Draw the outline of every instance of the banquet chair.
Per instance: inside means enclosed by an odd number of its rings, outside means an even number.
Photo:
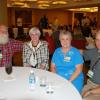
[[[79,49],[85,49],[86,43],[86,41],[85,40],[81,40],[73,39],[72,42],[72,46],[73,46]]]
[[[22,55],[22,51],[21,51],[14,53],[12,59],[13,66],[23,66],[23,60]]]

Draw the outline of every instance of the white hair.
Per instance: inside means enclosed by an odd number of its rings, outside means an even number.
[[[59,38],[63,35],[67,35],[71,37],[72,39],[72,35],[71,32],[63,30],[61,31],[60,32]]]
[[[32,27],[29,31],[29,35],[33,34],[34,33],[38,34],[39,37],[41,34],[40,30],[38,30],[40,29],[36,27]]]

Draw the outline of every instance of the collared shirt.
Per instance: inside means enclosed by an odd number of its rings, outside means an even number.
[[[12,57],[14,53],[14,52],[18,52],[18,51],[22,50],[23,46],[23,43],[20,41],[12,39],[11,40],[10,38],[8,43],[4,45],[0,44],[0,48],[2,56],[2,58],[0,60],[0,67],[3,67],[5,64],[13,62],[12,61]]]
[[[62,48],[60,47],[61,48],[57,48],[54,53],[52,59],[52,63],[55,64],[56,69],[56,73],[61,76],[65,78],[66,79],[70,79],[71,76],[75,71],[78,64],[83,64],[84,60],[83,62],[83,58],[80,53],[79,50],[75,49],[77,48],[71,47],[69,51],[65,54],[62,52]],[[78,78],[75,78],[72,82],[79,92],[81,92],[81,91],[83,87],[83,73],[82,72],[76,77]]]
[[[100,53],[97,48],[92,48],[94,49],[86,50],[84,51],[83,54],[85,61],[91,60],[90,61],[90,69],[92,70],[94,74],[93,75],[92,81],[97,84],[100,84],[100,59],[94,64],[95,61],[99,58],[100,58]],[[94,68],[93,67],[93,71],[92,68],[92,64]]]
[[[39,41],[39,45],[38,43],[37,47],[33,47],[31,42],[26,43],[24,44],[23,53],[23,63],[24,65],[27,64],[34,66],[35,64],[33,63],[37,63],[36,66],[36,68],[40,68],[41,66],[41,64],[45,64],[45,69],[49,69],[48,68],[49,54],[48,45],[46,41]],[[34,61],[35,59],[36,61],[37,62]],[[31,63],[30,61],[31,58]],[[33,58],[33,62],[32,60]]]

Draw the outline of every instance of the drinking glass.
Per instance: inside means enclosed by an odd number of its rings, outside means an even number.
[[[6,65],[8,66],[5,66],[5,70],[8,75],[10,75],[12,72],[12,66],[8,65],[10,66]]]
[[[46,85],[46,83],[47,81],[45,76],[41,76],[43,77],[40,77],[40,85],[41,87],[45,87]]]
[[[10,75],[12,72],[12,58],[13,57],[9,56],[9,62],[7,63],[5,63],[5,72],[8,74],[6,75]]]
[[[11,63],[7,63],[6,65],[5,63],[5,71],[7,75],[5,80],[12,80],[13,79],[12,75],[13,67],[12,69],[12,64]]]
[[[54,93],[54,89],[53,84],[52,82],[48,82],[47,84],[46,93],[49,94],[53,94]]]

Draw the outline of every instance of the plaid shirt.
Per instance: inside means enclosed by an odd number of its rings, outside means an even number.
[[[48,45],[46,41],[40,41],[39,43],[41,44],[39,45],[34,49],[36,49],[34,52],[33,48],[35,47],[32,47],[32,43],[30,42],[24,44],[23,51],[23,62],[24,66],[26,64],[32,65],[30,63],[30,58],[32,55],[33,54],[34,55],[33,58],[34,61],[34,57],[35,57],[37,61],[36,68],[40,68],[41,64],[45,64],[45,69],[49,70],[48,69],[49,53],[48,46]]]
[[[2,54],[2,58],[0,60],[0,67],[6,66],[5,65],[5,64],[13,62],[12,61],[12,57],[14,53],[14,52],[18,52],[18,51],[22,50],[23,46],[23,43],[20,41],[12,39],[9,39],[9,42],[7,44],[3,45],[0,44],[0,49]]]

